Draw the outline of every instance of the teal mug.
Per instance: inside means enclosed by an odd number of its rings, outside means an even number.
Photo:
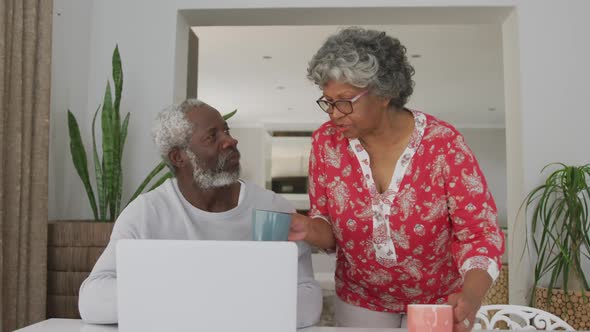
[[[253,209],[252,214],[252,241],[287,241],[291,223],[291,214],[282,212]]]

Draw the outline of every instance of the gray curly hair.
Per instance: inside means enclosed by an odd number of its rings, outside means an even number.
[[[331,80],[347,83],[360,88],[367,88],[375,95],[390,98],[390,105],[399,108],[404,106],[413,92],[414,82],[412,78],[415,69],[409,64],[406,54],[406,49],[398,39],[388,36],[383,32],[356,27],[350,27],[330,36],[309,62],[307,78],[322,88]]]
[[[207,104],[202,101],[197,99],[188,99],[179,104],[172,105],[164,109],[157,116],[152,131],[152,136],[162,158],[174,174],[175,168],[167,155],[173,148],[179,148],[184,149],[189,145],[192,134],[193,128],[191,124],[186,117],[186,113],[194,109],[194,107],[199,107]]]

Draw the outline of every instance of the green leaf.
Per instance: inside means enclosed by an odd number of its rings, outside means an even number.
[[[116,150],[115,133],[115,121],[110,84],[107,82],[103,104],[101,122],[102,130],[103,168],[103,174],[107,189],[106,191],[107,203],[110,219],[115,218],[115,191],[117,173],[118,150]]]
[[[112,208],[111,217],[114,221],[118,217],[120,206],[120,201],[122,193],[121,191],[122,187],[122,168],[121,159],[122,155],[121,148],[121,126],[120,115],[117,109],[113,108],[111,113],[112,127],[112,132],[111,132],[113,143],[113,151],[114,149],[113,160],[114,165],[113,174],[114,178],[111,184],[111,188],[112,196],[111,200]]]
[[[120,133],[123,129],[120,123],[120,104],[122,96],[123,80],[123,75],[121,59],[118,47],[116,44],[112,58],[112,72],[115,94],[112,117],[114,122],[112,135],[113,135],[115,155],[114,158],[114,163],[115,167],[113,171],[114,178],[110,190],[112,194],[111,204],[113,205],[111,216],[114,220],[118,217],[120,210],[123,180],[122,173],[123,138]],[[125,126],[125,132],[127,129]]]
[[[68,109],[68,125],[70,141],[70,151],[75,168],[84,185],[90,205],[94,215],[95,219],[98,219],[98,215],[95,196],[91,185],[89,177],[86,153],[80,133],[79,127],[76,119],[72,112]]]
[[[107,205],[106,199],[107,193],[106,184],[104,180],[101,162],[101,158],[99,157],[97,149],[95,132],[96,122],[97,116],[101,106],[99,106],[95,112],[93,117],[92,126],[93,157],[95,168],[96,185],[97,189],[99,206],[99,216],[94,219],[98,220],[107,221],[106,215]]]
[[[235,110],[227,114],[223,115],[223,119],[226,120],[230,119],[232,117],[237,113],[237,109],[235,109]]]
[[[112,60],[112,73],[114,85],[115,93],[115,97],[114,108],[117,113],[119,113],[122,94],[123,82],[123,75],[121,59],[118,47],[118,44],[113,51]]]
[[[160,186],[162,184],[167,180],[174,177],[174,175],[170,172],[166,172],[161,178],[157,180],[153,186],[148,190],[148,192],[153,190]]]
[[[130,118],[130,113],[127,113],[122,125],[120,135],[121,135],[120,142],[120,160],[122,160],[123,153],[128,131],[129,120]]]
[[[119,143],[118,147],[119,151],[118,165],[118,178],[116,192],[117,192],[115,204],[116,208],[115,207],[116,214],[115,219],[120,214],[121,210],[121,201],[123,189],[123,178],[122,165],[123,153],[126,140],[128,127],[129,123],[130,113],[127,113],[121,127]]]
[[[148,174],[144,180],[136,190],[128,202],[127,205],[130,203],[142,193],[153,178],[159,174],[162,170],[166,168],[166,164],[164,162],[160,162],[159,164],[155,166],[153,170]]]

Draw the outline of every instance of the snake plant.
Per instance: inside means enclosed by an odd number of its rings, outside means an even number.
[[[68,125],[70,141],[70,151],[75,168],[84,186],[95,220],[100,221],[114,221],[124,207],[121,203],[123,187],[123,175],[122,168],[123,154],[129,122],[130,113],[127,113],[121,122],[120,107],[123,85],[123,73],[119,49],[116,45],[112,57],[112,76],[114,91],[114,100],[110,82],[107,82],[102,105],[97,108],[94,114],[92,124],[92,150],[94,167],[96,195],[89,175],[87,156],[77,121],[73,113],[68,109]],[[167,170],[165,162],[161,162],[153,168],[134,192],[127,204],[132,201],[146,189],[150,183],[154,182],[148,190],[153,190],[169,178],[173,177],[172,173]],[[100,156],[97,149],[96,121],[100,114],[102,149]],[[223,119],[228,119],[237,112],[235,111],[225,115]]]

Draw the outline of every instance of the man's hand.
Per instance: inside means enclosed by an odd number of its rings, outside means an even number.
[[[301,241],[305,239],[309,231],[309,217],[299,214],[293,212],[292,218],[288,240],[291,241]]]
[[[448,303],[453,306],[453,311],[454,321],[453,332],[469,332],[473,327],[476,314],[481,305],[481,300],[479,300],[477,296],[463,292],[451,294],[448,299]]]

